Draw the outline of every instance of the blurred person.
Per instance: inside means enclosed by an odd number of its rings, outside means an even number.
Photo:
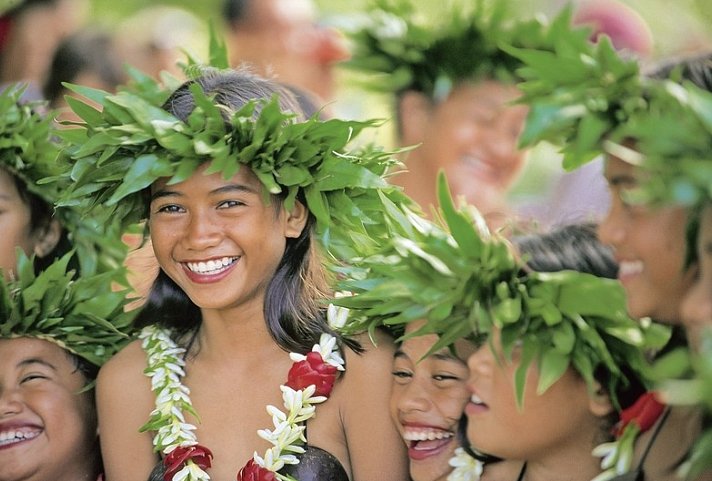
[[[404,187],[406,193],[427,210],[436,204],[435,180],[440,169],[444,170],[455,195],[462,195],[496,225],[504,223],[512,214],[505,195],[517,178],[524,164],[525,154],[516,145],[526,114],[526,107],[510,105],[520,94],[515,85],[517,61],[499,47],[504,44],[537,46],[542,40],[538,34],[539,23],[511,20],[511,2],[498,2],[493,11],[487,10],[482,3],[474,10],[462,4],[453,7],[437,25],[417,23],[418,13],[410,2],[388,5],[380,4],[369,12],[369,24],[351,35],[355,48],[349,67],[366,73],[379,74],[367,83],[370,89],[392,93],[395,103],[398,143],[403,146],[417,146],[404,157],[406,170],[392,179]]]
[[[44,183],[42,179],[55,177],[62,171],[58,160],[61,146],[51,131],[51,117],[37,112],[42,103],[19,102],[24,94],[23,88],[10,87],[0,93],[0,192],[0,268],[6,278],[16,275],[17,248],[32,258],[37,271],[43,270],[57,259],[75,249],[76,254],[72,259],[72,265],[89,274],[101,269],[115,269],[120,264],[125,251],[106,234],[109,230],[95,224],[90,216],[86,216],[71,208],[54,208],[63,187],[62,183]]]
[[[544,229],[573,222],[600,222],[610,207],[610,201],[603,172],[603,159],[599,158],[571,172],[561,171],[554,176],[552,185],[542,198],[517,202],[517,210],[522,217],[529,219]],[[587,0],[577,4],[573,12],[572,25],[590,28],[590,41],[597,42],[603,34],[610,39],[613,45],[621,54],[645,61],[651,56],[653,48],[653,39],[651,29],[640,14],[631,7],[617,0]]]
[[[203,23],[197,16],[185,9],[167,5],[152,5],[143,7],[122,20],[115,30],[116,42],[123,62],[158,80],[161,72],[165,71],[180,79],[184,78],[183,72],[177,63],[185,59],[184,51],[201,56],[200,46],[207,44],[206,33]]]
[[[226,39],[230,56],[230,65],[235,66],[246,64],[262,75],[307,91],[316,96],[320,108],[326,103],[334,99],[336,86],[334,66],[349,56],[346,46],[340,35],[335,29],[317,24],[316,8],[312,0],[225,0],[223,4],[223,16],[226,26]]]
[[[26,95],[30,98],[38,99],[47,75],[55,49],[63,39],[80,28],[87,16],[89,4],[88,0],[23,0],[0,17],[0,83],[25,82],[31,85]]]
[[[49,103],[49,107],[57,111],[56,120],[80,120],[68,107],[64,95],[76,96],[77,94],[69,91],[61,83],[66,82],[114,93],[119,85],[125,83],[127,78],[113,38],[107,32],[91,29],[85,29],[68,37],[60,43],[53,57],[48,77],[43,88],[43,94]]]

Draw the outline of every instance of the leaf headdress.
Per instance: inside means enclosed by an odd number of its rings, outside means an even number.
[[[132,314],[124,312],[124,306],[127,302],[126,293],[111,289],[116,274],[109,272],[90,276],[86,275],[77,277],[68,268],[71,252],[36,275],[30,259],[20,253],[15,279],[10,281],[0,281],[0,338],[32,337],[48,340],[99,367],[130,340]]]
[[[171,184],[186,180],[204,163],[210,164],[205,173],[220,173],[226,178],[233,176],[241,166],[248,166],[270,194],[282,195],[288,209],[298,196],[303,194],[307,207],[315,217],[325,244],[340,252],[349,251],[350,244],[378,242],[382,223],[381,192],[399,202],[406,202],[406,196],[386,182],[387,169],[395,162],[389,152],[367,147],[352,148],[348,145],[363,129],[377,125],[376,121],[321,120],[315,116],[304,121],[297,120],[297,114],[281,110],[278,98],[251,100],[235,111],[219,105],[195,83],[189,87],[195,107],[184,122],[162,108],[156,98],[125,90],[113,95],[101,91],[75,86],[71,88],[100,105],[99,110],[85,104],[75,103],[74,108],[84,121],[81,128],[69,132],[73,165],[67,175],[72,182],[61,204],[88,210],[100,207],[108,217],[116,219],[125,228],[145,218],[147,211],[146,189],[157,179],[168,177]]]
[[[45,106],[38,102],[32,103],[22,102],[21,98],[24,88],[17,86],[10,86],[0,93],[0,169],[4,169],[19,180],[27,190],[41,199],[51,208],[58,200],[62,191],[66,186],[59,182],[45,182],[61,174],[62,168],[59,160],[61,145],[55,136],[51,126],[52,119],[50,114],[44,114]],[[59,208],[54,212],[63,228],[67,230],[69,239],[77,253],[77,257],[83,272],[93,273],[100,269],[114,269],[119,265],[125,254],[125,249],[118,237],[108,234],[111,224],[100,224],[72,209]]]
[[[420,20],[411,2],[407,0],[393,1],[380,0],[374,3],[364,27],[349,34],[354,44],[352,57],[344,66],[370,74],[375,74],[375,78],[366,84],[371,90],[394,93],[410,90],[419,91],[434,99],[444,98],[452,87],[465,80],[492,79],[515,82],[515,70],[522,63],[500,47],[504,44],[533,48],[542,45],[543,24],[538,20],[511,22],[511,1],[486,2],[477,0],[474,6],[460,2],[451,4],[437,25]]]
[[[464,209],[455,210],[442,175],[439,190],[443,226],[431,223],[404,209],[392,206],[392,242],[379,253],[357,261],[350,274],[353,279],[344,281],[342,287],[355,295],[336,299],[334,303],[350,309],[350,319],[346,327],[350,331],[372,330],[381,325],[401,327],[414,320],[428,320],[423,327],[409,336],[434,333],[441,337],[429,352],[434,352],[461,338],[469,337],[478,344],[485,341],[494,328],[500,330],[504,352],[509,355],[521,340],[521,363],[515,374],[517,398],[521,404],[527,367],[534,361],[541,372],[537,392],[543,392],[571,366],[593,387],[595,370],[603,369],[609,374],[606,388],[616,403],[616,392],[629,382],[619,366],[628,366],[640,376],[646,369],[645,350],[663,347],[668,338],[667,329],[654,324],[641,324],[627,316],[623,291],[617,281],[574,271],[548,273],[528,272],[503,239],[489,233],[476,211]]]

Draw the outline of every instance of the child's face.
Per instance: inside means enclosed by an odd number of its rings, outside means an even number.
[[[610,406],[607,398],[593,402],[586,383],[570,366],[562,377],[541,394],[537,393],[539,374],[535,364],[531,364],[526,376],[522,408],[517,407],[514,376],[520,359],[519,348],[515,347],[511,359],[507,359],[501,348],[498,332],[494,332],[491,345],[485,344],[469,357],[470,379],[468,385],[472,395],[464,410],[468,418],[467,436],[473,447],[482,452],[503,458],[532,461],[541,459],[549,454],[559,452],[571,443],[583,443],[588,450],[592,449],[601,432],[601,417],[608,414]]]
[[[157,261],[166,274],[202,309],[224,309],[248,304],[262,313],[265,291],[283,256],[287,238],[299,236],[306,222],[306,209],[299,202],[291,213],[264,198],[262,184],[248,168],[244,167],[233,177],[226,180],[221,173],[204,175],[207,165],[201,167],[186,181],[169,185],[166,179],[157,180],[151,188],[152,197],[149,221],[152,242]]]
[[[454,354],[448,349],[442,349],[421,360],[438,339],[434,334],[415,337],[404,341],[395,353],[393,367],[393,381],[391,399],[391,415],[408,448],[411,478],[415,481],[432,481],[446,478],[452,469],[448,463],[458,445],[456,435],[458,424],[469,396],[466,384],[469,373],[465,360],[474,350],[474,345],[464,340],[456,342]],[[411,332],[422,326],[422,321],[408,324],[406,332]]]
[[[90,472],[98,449],[96,416],[92,391],[82,392],[86,382],[84,376],[77,368],[73,360],[64,349],[51,342],[34,338],[15,338],[11,339],[0,339],[0,479],[11,481],[23,479],[50,479],[59,480],[86,479],[97,474]]]
[[[679,323],[682,298],[691,286],[695,272],[694,268],[684,269],[686,248],[685,231],[688,214],[683,207],[671,206],[656,208],[640,205],[632,205],[625,200],[626,191],[638,185],[639,168],[612,156],[606,161],[605,174],[611,193],[611,209],[599,228],[600,241],[613,247],[619,267],[618,277],[625,290],[629,314],[636,318],[651,317],[662,322]]]

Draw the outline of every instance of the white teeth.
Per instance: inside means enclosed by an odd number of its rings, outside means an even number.
[[[14,443],[28,439],[34,438],[38,436],[40,432],[34,430],[30,431],[24,430],[25,431],[17,430],[11,430],[9,431],[0,432],[0,446]]]
[[[454,436],[454,433],[448,431],[432,430],[419,430],[415,431],[406,431],[403,436],[404,440],[409,441],[420,441],[442,439],[446,439]]]
[[[621,261],[619,264],[619,276],[625,276],[638,274],[642,272],[644,268],[644,263],[641,261]]]
[[[483,405],[485,404],[480,397],[474,394],[473,394],[470,399],[472,403],[479,405]]]
[[[240,257],[225,257],[215,260],[210,260],[206,262],[188,262],[184,264],[193,272],[201,274],[216,274],[225,270],[229,266],[238,260]]]

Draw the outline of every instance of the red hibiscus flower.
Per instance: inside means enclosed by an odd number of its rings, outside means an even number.
[[[620,436],[625,428],[632,423],[638,426],[641,432],[644,432],[654,425],[664,410],[665,405],[657,400],[653,392],[647,392],[639,397],[634,404],[622,411],[620,417],[620,421],[616,427],[616,435]]]
[[[191,446],[181,446],[177,447],[166,456],[163,461],[166,471],[163,477],[165,481],[171,481],[176,473],[180,471],[188,460],[192,460],[197,465],[204,470],[211,467],[212,452],[207,448],[200,445],[193,445]]]
[[[275,473],[262,467],[253,461],[255,459],[251,459],[237,474],[237,481],[276,481]]]
[[[306,360],[300,361],[293,364],[288,374],[288,380],[286,385],[295,390],[301,390],[313,384],[316,388],[315,395],[320,396],[329,396],[336,378],[337,368],[324,362],[320,353],[313,351],[306,354]]]

